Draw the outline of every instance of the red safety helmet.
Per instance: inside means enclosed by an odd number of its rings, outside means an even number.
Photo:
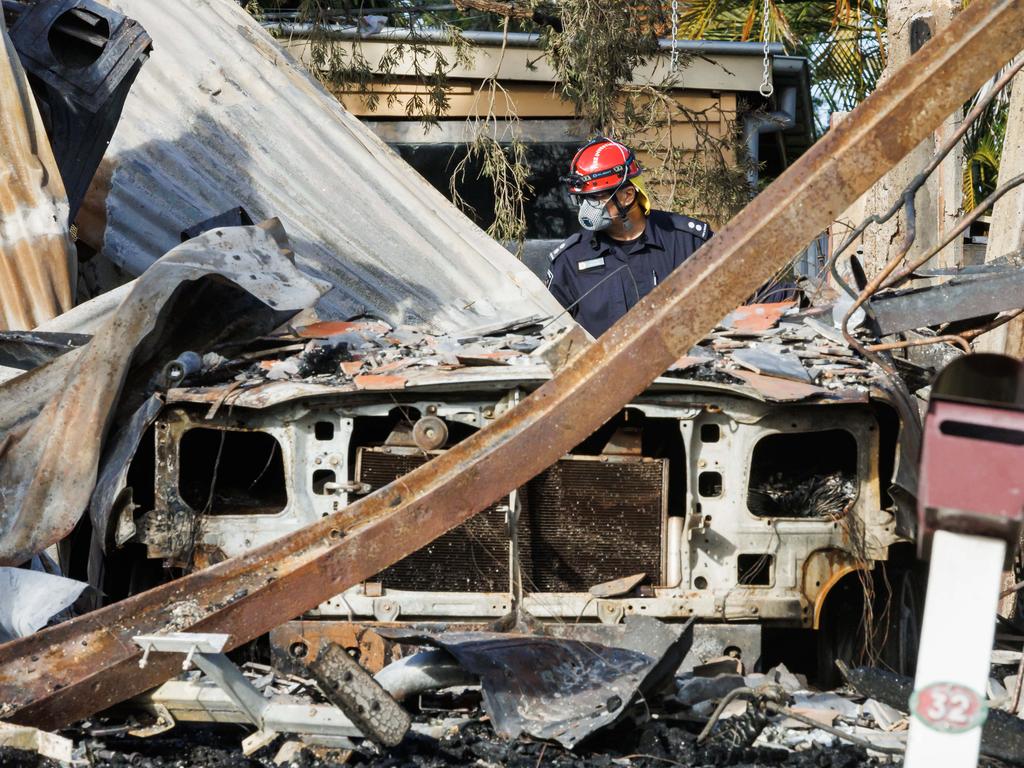
[[[632,150],[620,143],[603,137],[597,137],[578,150],[571,163],[569,176],[562,179],[568,183],[570,195],[589,195],[609,192],[613,193],[623,186],[627,180],[639,175],[642,171]]]

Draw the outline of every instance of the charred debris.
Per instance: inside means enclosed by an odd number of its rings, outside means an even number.
[[[530,473],[528,452],[487,465],[483,430],[519,419],[526,400],[604,345],[575,326],[529,271],[449,206],[303,73],[245,13],[226,0],[182,8],[178,3],[4,0],[4,119],[9,122],[0,318],[0,636],[0,764],[25,765],[862,765],[898,762],[905,744],[909,689],[924,583],[915,554],[917,465],[923,404],[936,369],[963,352],[942,339],[985,326],[1024,296],[1019,264],[917,274],[870,299],[859,325],[845,316],[851,303],[818,284],[792,286],[785,301],[713,308],[721,320],[635,396],[624,395],[548,465]],[[983,755],[1009,763],[1020,760],[1020,652],[994,652]],[[550,415],[534,429],[537,451],[567,428]],[[323,206],[344,188],[354,210],[340,219]],[[913,340],[897,352],[862,350],[894,339]],[[300,137],[299,117],[326,128]]]

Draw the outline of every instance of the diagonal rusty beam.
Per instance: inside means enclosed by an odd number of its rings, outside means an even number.
[[[0,717],[52,729],[161,683],[178,671],[178,660],[163,658],[139,670],[133,634],[185,629],[228,632],[233,646],[246,642],[408,555],[541,472],[620,409],[720,319],[790,259],[798,245],[810,240],[963,102],[1023,45],[1024,0],[976,1],[753,202],[703,248],[569,366],[501,419],[422,467],[339,514],[360,514],[366,523],[346,534],[341,516],[330,517],[254,551],[0,648]]]

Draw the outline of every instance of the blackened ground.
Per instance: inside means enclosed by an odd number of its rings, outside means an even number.
[[[410,740],[402,748],[384,757],[369,759],[361,758],[357,764],[381,768],[438,768],[450,766],[498,765],[513,768],[535,768],[539,765],[557,768],[613,768],[620,763],[612,762],[629,756],[631,764],[643,768],[664,768],[673,764],[695,768],[707,766],[734,766],[738,768],[758,768],[770,766],[793,766],[823,768],[859,768],[878,765],[861,750],[850,748],[818,749],[798,755],[781,750],[755,748],[736,750],[695,748],[693,733],[687,729],[655,721],[637,728],[620,728],[584,749],[571,752],[553,745],[522,740],[506,741],[496,739],[485,724],[474,724],[439,742]],[[321,768],[316,763],[309,768]]]
[[[667,766],[755,768],[778,766],[806,768],[864,768],[886,764],[867,757],[864,751],[856,747],[817,748],[798,753],[763,748],[733,749],[695,747],[693,729],[659,721],[637,726],[622,726],[574,753],[557,746],[526,740],[503,740],[495,737],[488,723],[472,723],[438,741],[412,735],[398,748],[376,756],[353,753],[345,764],[375,768],[429,768],[503,766],[510,768],[602,768],[623,765],[614,761],[629,757],[629,764],[643,768],[663,768]],[[146,768],[271,768],[280,740],[250,758],[243,755],[239,745],[246,731],[178,728],[167,734],[149,739],[122,737],[104,739],[90,744],[89,755],[92,766]],[[0,768],[57,768],[57,764],[29,754],[0,750]],[[286,764],[287,768],[330,768],[343,764],[326,754],[319,757],[307,751],[294,761]]]
[[[6,747],[0,747],[0,765],[4,768],[60,768],[59,763],[38,757],[36,754],[13,749]]]

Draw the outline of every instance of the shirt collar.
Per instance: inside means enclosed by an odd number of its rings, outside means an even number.
[[[663,251],[666,250],[663,233],[652,216],[648,216],[644,232],[638,240],[624,242],[616,241],[603,232],[592,234],[591,242],[595,256],[600,255],[611,249],[613,243],[624,254],[629,254],[644,247],[655,248]],[[643,244],[637,249],[638,242]]]

